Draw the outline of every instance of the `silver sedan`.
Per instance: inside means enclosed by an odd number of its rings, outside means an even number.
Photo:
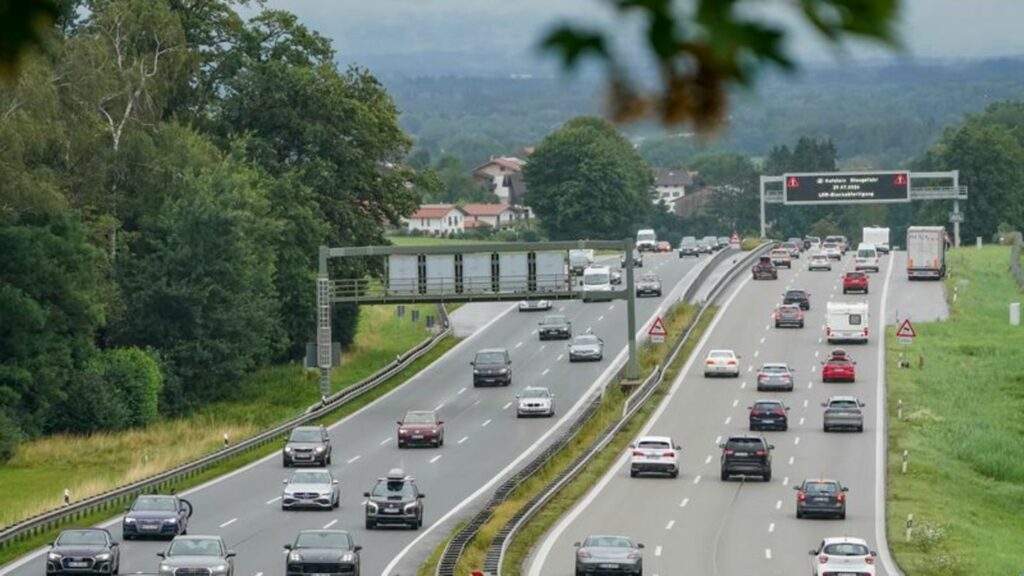
[[[569,362],[582,361],[601,361],[603,358],[603,340],[592,334],[585,334],[574,337],[569,346]]]
[[[295,508],[307,508],[326,509],[337,508],[340,504],[340,492],[339,483],[328,469],[297,470],[290,479],[283,480],[284,486],[282,495],[281,506],[284,511]]]

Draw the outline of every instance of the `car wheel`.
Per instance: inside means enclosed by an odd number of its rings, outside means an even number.
[[[869,292],[868,288],[867,290],[866,288],[864,291],[864,294],[868,294]]]
[[[763,480],[765,482],[770,482],[772,477],[772,473],[770,469],[765,475],[764,473]]]
[[[799,510],[797,510],[796,513],[796,518],[798,519],[802,519],[803,517],[803,513]]]
[[[281,510],[284,511],[288,511],[289,509],[289,507],[283,504],[281,506]]]
[[[444,438],[443,434],[440,438],[439,445],[439,447],[444,445]]]
[[[798,325],[799,328],[804,328],[804,323],[802,320]]]
[[[779,322],[775,322],[774,327],[776,328],[780,328],[780,324]]]
[[[823,428],[823,432],[827,433],[831,431],[830,427],[826,425],[824,425]]]
[[[336,509],[340,507],[340,497],[338,497],[333,503],[333,508]]]
[[[843,520],[847,519],[846,518],[846,514],[845,510],[838,515],[838,519]]]
[[[399,440],[398,443],[398,447],[399,449],[403,449],[406,448],[406,444],[403,442]]]
[[[857,431],[859,432],[863,432],[864,430],[864,429],[863,425],[859,425]]]
[[[127,541],[132,540],[133,536],[128,534],[124,534],[123,532],[122,538],[123,536],[123,540]]]
[[[367,530],[371,530],[376,528],[376,524],[373,520],[367,519],[365,521],[365,527]]]
[[[630,472],[630,477],[632,478],[636,478],[638,475],[638,471],[633,469],[631,469]]]
[[[788,424],[784,424],[781,429],[781,431],[788,431]]]
[[[679,473],[678,469],[676,470],[675,470],[670,473],[670,477],[674,479],[678,477]]]
[[[282,460],[282,464],[284,468],[288,468],[290,465],[290,464],[287,458],[283,458]]]
[[[328,466],[332,465],[332,454],[329,453],[326,457],[325,460],[325,465]]]
[[[726,470],[722,470],[720,474],[720,477],[721,481],[728,481],[729,479],[729,475]]]

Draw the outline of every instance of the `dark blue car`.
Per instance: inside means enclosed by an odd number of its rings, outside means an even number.
[[[187,534],[188,521],[192,514],[192,506],[189,502],[174,495],[139,495],[131,507],[127,508],[122,523],[122,532],[124,540],[128,540],[138,537],[161,537],[172,538],[180,534]]]

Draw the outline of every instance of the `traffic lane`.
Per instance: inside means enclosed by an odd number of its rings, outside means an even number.
[[[426,523],[438,505],[445,506],[443,495],[459,496],[459,491],[440,492],[442,499],[429,498],[429,485],[450,485],[451,470],[459,470],[459,481],[472,487],[492,478],[492,471],[478,461],[479,452],[466,442],[465,450],[448,451],[450,445],[460,446],[453,436],[459,424],[447,423],[446,447],[441,450],[398,450],[389,440],[396,434],[394,420],[401,417],[404,407],[396,411],[381,404],[366,411],[364,418],[368,423],[352,438],[339,438],[338,430],[332,431],[334,450],[334,471],[342,486],[342,515],[333,527],[350,529],[366,550],[364,566],[372,571],[377,550],[394,544],[395,536],[387,532],[366,532],[362,526],[361,492],[370,489],[375,478],[395,465],[416,474],[420,486],[428,493]],[[290,474],[273,458],[266,463],[270,468],[259,474],[260,479],[240,490],[249,498],[238,498],[238,487],[224,484],[225,494],[211,494],[207,500],[192,498],[197,510],[209,510],[217,505],[216,516],[194,518],[191,530],[223,534],[229,543],[236,542],[236,566],[241,573],[265,571],[269,564],[279,561],[280,540],[288,541],[298,529],[322,527],[317,512],[282,513],[279,509],[280,478]],[[455,365],[455,371],[434,376],[440,380],[455,381],[465,378],[465,385],[449,390],[448,400],[458,414],[466,414],[467,424],[480,427],[477,441],[491,447],[511,448],[513,455],[529,447],[548,425],[506,426],[495,410],[514,415],[507,407],[510,400],[481,407],[484,399],[507,396],[507,390],[472,389],[468,360],[475,351],[474,347],[467,351],[466,367]],[[532,358],[555,342],[538,342],[533,334],[537,315],[513,313],[518,333],[526,334],[519,355],[513,351],[514,383],[522,380],[522,369],[526,368],[526,380],[543,380],[545,372],[553,367],[560,374],[551,381],[571,384],[563,389],[563,405],[570,403],[607,367],[606,363],[578,364],[569,369],[567,362],[555,362],[549,369],[531,361],[516,369],[516,357]],[[435,406],[433,394],[424,387],[413,387],[403,393],[407,407],[440,407],[440,411],[451,423],[461,418],[447,414],[442,402]],[[577,323],[588,323],[609,313],[601,304],[580,304],[567,302],[568,312]],[[164,545],[154,544],[137,558],[131,552],[125,553],[126,567],[137,563],[143,571],[152,567],[153,555]],[[690,268],[686,266],[667,274],[666,280],[673,282]],[[638,309],[653,311],[657,304],[653,299],[645,299]],[[625,338],[614,333],[610,347],[625,343]],[[288,519],[290,533],[283,533],[281,518]],[[492,437],[488,438],[486,429],[493,421]],[[485,410],[488,406],[493,409],[490,418]],[[403,543],[412,536],[398,537]],[[447,456],[451,464],[442,463]]]
[[[753,349],[757,355],[766,357],[777,356],[779,360],[784,360],[792,362],[800,362],[791,356],[792,350],[798,350],[802,348],[813,349],[817,343],[814,330],[801,330],[785,331],[798,333],[801,341],[800,345],[794,346],[788,342],[778,342],[782,346],[777,346],[771,341],[766,348],[761,339],[769,340],[766,335],[756,338],[756,342],[749,336],[746,341],[737,345],[735,337],[730,337],[726,340],[712,341],[704,350],[716,347],[736,347],[740,353]],[[703,425],[703,431],[697,431],[697,435],[711,437],[710,430],[718,430],[724,432],[716,435],[719,439],[732,431],[742,431],[746,425],[746,409],[740,397],[733,398],[730,402],[726,395],[720,394],[725,387],[717,387],[713,386],[704,390],[717,398],[710,399],[706,398],[694,404],[701,406],[728,406],[734,408],[731,412],[727,409],[712,419],[718,425],[710,428],[706,419]],[[726,313],[732,315],[733,325],[725,324],[722,329],[715,328],[714,334],[738,334],[751,336],[756,334],[756,330],[751,330],[751,326],[759,323],[743,319],[762,317],[768,320],[766,312],[770,310],[773,305],[771,301],[774,297],[770,289],[765,289],[758,286],[757,290],[759,298],[744,297],[743,302],[754,303],[753,307],[745,310],[739,307]],[[679,547],[678,543],[673,542],[672,549],[683,553],[682,557],[675,554],[670,554],[675,560],[669,560],[669,566],[673,561],[685,558],[688,566],[692,566],[692,559],[696,557],[704,557],[708,559],[709,563],[701,569],[709,572],[717,567],[710,562],[715,559],[714,555],[707,556],[708,545],[697,540],[692,548],[688,546]],[[829,275],[817,275],[800,282],[802,286],[810,290],[830,295],[834,278]],[[748,386],[742,387],[747,378],[741,378],[740,388],[736,390],[736,395],[746,394],[747,405],[758,397],[769,396],[785,397],[796,395],[784,393],[778,393],[773,395],[755,392],[752,372]],[[588,528],[573,536],[581,537],[582,532],[601,531],[604,526],[622,524],[618,513],[613,513],[594,523],[586,522]],[[784,445],[777,447],[774,463],[777,471],[780,467],[780,463],[784,466],[788,466],[792,456],[795,460],[795,447]],[[660,505],[654,510],[639,509],[635,517],[642,520],[638,523],[625,521],[627,528],[634,526],[641,529],[648,526],[647,518],[658,518],[658,511],[664,509]],[[706,474],[699,476],[706,480],[709,474],[717,479],[717,445],[714,453],[709,452],[702,461],[698,456],[698,462],[705,465],[704,470]],[[718,491],[717,501],[725,501],[725,496],[738,492],[736,488],[727,484],[723,486],[715,484],[711,489],[712,493]],[[765,495],[765,491],[754,485],[746,486],[745,483],[741,483],[748,495],[753,495],[754,501],[758,501]],[[809,326],[819,320],[819,314],[822,319],[824,306],[812,306],[809,316]],[[700,380],[703,380],[702,367],[698,364],[688,376],[691,380],[697,380],[696,385],[700,387]],[[623,494],[629,494],[631,486],[624,484],[632,480],[628,479],[624,471],[619,471],[616,480],[620,480],[624,487]],[[791,275],[784,272],[780,280],[787,282],[798,279],[801,274],[795,270]],[[648,533],[652,537],[658,537],[657,527],[661,525],[660,521],[649,522],[653,533]],[[694,459],[685,457],[687,444],[684,440],[684,455],[683,474],[686,475],[686,464]],[[765,433],[771,440],[773,436],[786,437],[787,433]],[[689,425],[682,435],[694,428],[693,419],[686,419]],[[745,498],[737,501],[737,505],[741,511],[744,507]],[[695,506],[699,500],[691,499],[686,503],[690,506]],[[764,325],[764,333],[768,335],[771,331],[770,325]],[[560,567],[549,573],[559,573],[567,567]],[[763,526],[766,534],[771,525],[770,521]],[[730,430],[729,427],[736,423],[741,421],[741,425]],[[664,519],[666,526],[673,523],[673,519]],[[791,401],[789,403],[803,408],[803,402],[795,403]],[[567,560],[567,566],[571,571],[571,555]],[[764,304],[759,303],[766,293],[768,297]],[[746,514],[764,514],[764,511],[754,511]],[[691,552],[706,551],[696,556],[691,555]],[[791,485],[784,488],[790,491],[789,498],[792,498]],[[660,504],[664,505],[664,499],[653,499]],[[811,425],[811,419],[805,418],[805,425]],[[664,433],[656,427],[651,433]],[[801,427],[795,423],[800,420],[793,420],[795,429]],[[550,572],[546,566],[542,573],[546,574]],[[779,503],[777,499],[769,503],[775,505]],[[773,482],[778,482],[778,471]],[[698,476],[694,476],[693,480],[699,483]],[[799,418],[795,414],[791,414],[791,418]],[[790,481],[783,477],[784,481],[789,485]],[[728,530],[729,526],[723,526],[723,530]],[[757,284],[778,284],[767,282]],[[798,383],[803,383],[802,379],[798,378]],[[559,549],[563,546],[559,544],[555,549]],[[737,555],[729,555],[729,558],[733,558]],[[812,406],[817,407],[817,400]],[[655,564],[647,563],[653,568]],[[763,347],[765,353],[760,353]],[[814,380],[808,379],[808,384]],[[667,546],[662,551],[668,551]],[[786,454],[792,450],[793,454]],[[712,544],[719,544],[717,540]],[[566,546],[572,543],[567,541]],[[720,512],[722,508],[716,508]],[[563,542],[568,538],[562,538]],[[807,366],[806,362],[801,364]],[[750,366],[755,366],[754,362]],[[586,514],[580,518],[585,518]],[[776,528],[772,528],[773,533]]]
[[[906,251],[897,251],[882,259],[891,263],[893,270],[889,295],[890,299],[886,319],[886,324],[896,324],[896,318],[910,318],[912,322],[927,322],[943,320],[949,318],[949,309],[944,281],[922,280],[910,281],[906,276],[907,255]]]

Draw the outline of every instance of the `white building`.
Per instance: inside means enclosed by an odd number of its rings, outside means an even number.
[[[466,204],[461,207],[466,216],[466,227],[469,228],[479,227],[483,225],[496,229],[500,229],[510,227],[516,222],[517,214],[514,209],[507,204]]]
[[[520,158],[503,156],[493,158],[473,170],[473,177],[482,182],[498,197],[499,202],[506,204],[516,204],[513,201],[510,181],[512,176],[521,176],[522,169],[526,162]]]
[[[662,200],[667,207],[669,212],[674,212],[676,201],[686,196],[686,188],[693,185],[692,175],[689,171],[681,170],[655,169],[654,174],[654,194],[651,201],[656,204]]]
[[[464,232],[466,225],[466,213],[457,206],[449,204],[426,204],[420,206],[418,210],[406,220],[407,230],[412,231],[421,231],[431,235],[444,235]]]

